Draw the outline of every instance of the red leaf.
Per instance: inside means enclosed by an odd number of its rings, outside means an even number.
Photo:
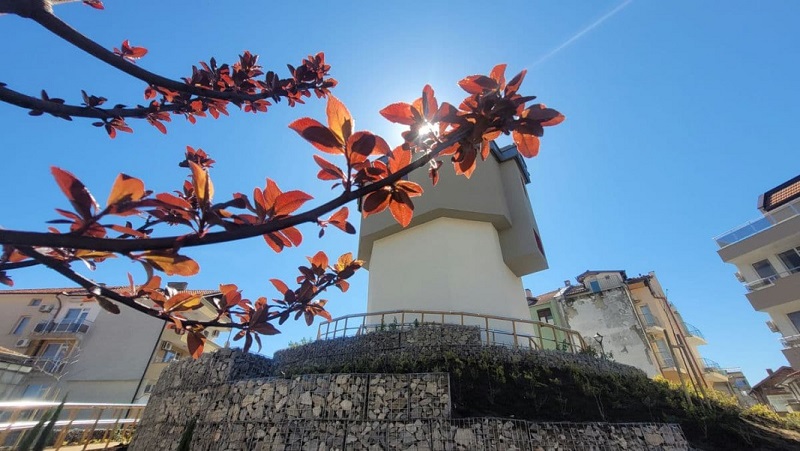
[[[405,149],[401,146],[399,146],[393,150],[390,156],[388,167],[390,172],[394,173],[398,172],[409,164],[411,163],[411,151]]]
[[[316,163],[322,168],[316,176],[321,180],[343,180],[344,176],[343,172],[340,168],[329,162],[323,158],[315,154],[313,157]]]
[[[490,74],[491,78],[496,81],[501,90],[505,85],[505,78],[504,74],[507,66],[506,64],[497,64],[492,70]]]
[[[278,279],[270,279],[270,281],[281,294],[285,294],[286,292],[290,291],[288,287],[285,283]]]
[[[389,153],[389,147],[384,139],[367,131],[361,131],[352,135],[347,142],[347,151],[346,155],[351,164],[361,163],[366,160],[369,155],[385,155]]]
[[[392,201],[389,206],[391,214],[402,227],[407,227],[411,221],[413,216],[413,204],[409,198],[403,191],[393,193]]]
[[[275,216],[279,216],[288,215],[292,213],[302,206],[306,201],[313,199],[313,197],[302,191],[294,190],[280,194],[275,200],[273,207]]]
[[[187,337],[187,341],[188,349],[191,355],[194,359],[198,359],[202,355],[206,339],[204,335],[200,332],[190,331]]]
[[[202,203],[210,203],[214,194],[214,188],[210,178],[208,175],[207,171],[197,164],[192,161],[187,161],[192,172],[192,179],[196,197]]]
[[[539,149],[539,138],[530,134],[523,134],[515,130],[512,133],[513,139],[517,147],[517,149],[524,157],[529,158],[535,157],[538,153]]]
[[[406,103],[395,103],[386,107],[380,111],[380,114],[388,120],[394,123],[399,123],[405,125],[412,125],[416,122],[411,111],[411,105]]]
[[[104,6],[101,0],[83,0],[83,4],[87,5],[95,9],[102,10],[104,9]]]
[[[149,251],[135,256],[139,260],[144,260],[155,268],[164,272],[168,275],[192,276],[199,272],[199,265],[191,258],[174,253],[165,251]]]
[[[343,154],[343,144],[339,142],[337,136],[329,129],[314,119],[308,118],[301,118],[291,123],[289,127],[318,149],[324,152],[332,154]]]
[[[516,93],[524,79],[527,72],[527,70],[523,70],[512,79],[506,86],[504,92],[506,96],[511,94]]]
[[[346,143],[351,135],[354,127],[354,124],[350,113],[343,103],[333,95],[329,95],[326,110],[329,128],[338,139],[340,144]]]
[[[363,211],[365,217],[369,215],[378,213],[384,210],[388,207],[391,195],[391,192],[386,190],[380,190],[368,194],[364,200],[362,207]]]
[[[117,176],[108,199],[107,204],[108,206],[122,202],[139,201],[145,194],[144,183],[139,179],[122,173]]]
[[[284,229],[280,232],[286,237],[293,246],[298,247],[302,242],[302,235],[300,231],[295,227],[289,227]]]
[[[308,257],[309,262],[314,266],[324,269],[328,267],[329,261],[327,255],[323,251],[319,251],[312,257]]]
[[[438,111],[438,105],[432,87],[429,85],[425,85],[421,101],[422,107],[422,113],[425,119],[429,122],[433,120],[435,115]]]
[[[497,82],[491,78],[481,75],[472,75],[463,79],[457,84],[470,94],[481,94],[486,91],[497,89],[499,86]]]
[[[57,167],[53,166],[51,171],[59,187],[69,200],[75,209],[83,218],[87,219],[92,216],[91,211],[92,207],[98,208],[97,203],[83,183],[78,180],[73,174]]]

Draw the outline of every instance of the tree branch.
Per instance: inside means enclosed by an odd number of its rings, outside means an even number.
[[[132,240],[101,238],[60,234],[6,230],[0,230],[0,244],[15,246],[31,246],[58,247],[124,253],[138,251],[171,249],[185,247],[192,247],[239,240],[259,236],[308,222],[315,222],[320,217],[350,202],[394,183],[413,171],[425,165],[443,150],[466,137],[472,131],[468,126],[450,133],[446,140],[436,144],[432,150],[399,171],[379,181],[350,192],[346,192],[334,199],[303,213],[263,224],[242,227],[232,230],[210,233],[200,236],[196,235],[141,239]]]
[[[36,252],[32,247],[20,247],[18,250],[29,257],[66,277],[88,291],[90,293],[110,299],[125,306],[166,322],[171,322],[172,319],[168,313],[153,309],[145,306],[135,301],[135,299],[125,296],[96,283],[89,279],[75,272],[67,265],[60,261]],[[181,323],[186,326],[199,325],[206,327],[213,327],[243,329],[246,325],[230,322],[185,320],[181,320]]]
[[[158,75],[128,61],[85,36],[61,20],[49,11],[42,9],[36,9],[30,17],[35,21],[51,32],[89,54],[119,70],[145,82],[150,85],[161,87],[171,90],[196,95],[201,97],[232,101],[237,102],[262,100],[282,93],[264,92],[253,95],[227,91],[215,91],[194,86]]]
[[[150,113],[161,111],[171,112],[178,110],[178,106],[170,104],[162,106],[156,111],[146,107],[138,108],[119,108],[107,109],[96,107],[88,107],[63,104],[45,100],[20,93],[0,85],[0,101],[20,107],[43,112],[59,116],[68,116],[103,119],[111,119],[115,117],[133,117],[144,118]]]

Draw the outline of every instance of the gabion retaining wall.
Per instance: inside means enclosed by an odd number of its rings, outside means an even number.
[[[284,377],[305,368],[327,365],[333,359],[377,359],[388,353],[433,353],[454,349],[460,352],[486,352],[477,328],[466,326],[422,326],[410,330],[373,332],[364,336],[324,341],[276,353],[274,360],[227,349],[203,356],[197,361],[186,360],[173,363],[164,371],[153,391],[130,449],[134,451],[175,450],[188,423],[195,422],[191,450],[367,450],[390,449],[453,450],[491,449],[496,450],[542,450],[583,449],[676,450],[689,448],[678,425],[645,423],[544,423],[498,418],[451,419],[450,379],[447,373],[393,374],[312,374]],[[541,353],[542,364],[581,363],[586,356],[545,351]],[[594,359],[585,364],[597,371],[639,371],[626,366]],[[492,346],[491,351],[513,355],[519,351]]]

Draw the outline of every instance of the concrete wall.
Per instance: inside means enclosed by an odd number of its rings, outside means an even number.
[[[595,294],[588,294],[567,298],[562,305],[570,328],[581,333],[586,343],[592,345],[599,351],[600,347],[593,337],[598,333],[603,336],[603,348],[607,353],[611,352],[615,361],[641,369],[651,377],[659,374],[658,366],[653,359],[651,351],[644,332],[641,328],[633,307],[624,288],[618,288]]]
[[[375,241],[372,250],[369,280],[367,312],[401,309],[411,309],[467,312],[529,320],[530,316],[521,280],[504,263],[497,231],[491,223],[448,218],[440,218]]]

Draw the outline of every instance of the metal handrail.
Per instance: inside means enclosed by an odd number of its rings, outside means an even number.
[[[423,324],[456,324],[466,326],[476,326],[480,328],[482,340],[487,344],[510,345],[532,349],[543,349],[547,348],[562,349],[573,352],[588,348],[583,338],[577,331],[538,321],[517,319],[505,317],[464,312],[421,310],[393,310],[388,311],[352,314],[336,318],[319,324],[317,338],[320,340],[362,335],[373,331],[388,330],[408,330]],[[489,323],[498,321],[503,323],[503,329]],[[525,333],[527,328],[532,328],[533,334]],[[542,330],[548,330],[549,334],[542,334]],[[546,342],[551,346],[545,346]]]
[[[683,324],[688,336],[692,336],[700,338],[705,340],[705,338],[702,332],[696,327],[688,323],[684,322]]]
[[[145,404],[84,403],[65,403],[62,409],[61,415],[54,425],[54,441],[48,449],[57,450],[66,445],[83,445],[84,450],[91,443],[98,443],[96,435],[102,433],[99,443],[109,447],[113,443],[117,443],[119,438],[129,438],[141,418]],[[11,443],[12,449],[21,439],[25,431],[34,428],[45,414],[60,404],[56,402],[24,401],[0,402],[0,447]],[[66,443],[70,432],[80,434],[80,438]]]
[[[796,204],[788,204],[768,213],[764,213],[762,217],[749,221],[739,226],[729,230],[713,238],[719,247],[722,248],[736,243],[794,217],[800,215],[800,207]],[[790,215],[784,217],[787,212]]]
[[[776,280],[786,277],[796,273],[800,272],[800,267],[795,267],[789,269],[785,271],[778,272],[774,275],[755,280],[755,281],[742,283],[748,291],[756,291],[765,288],[774,284]]]
[[[85,320],[75,321],[57,321],[47,320],[39,322],[34,328],[33,333],[34,334],[65,333],[77,333],[84,334],[89,331],[93,323],[90,321]]]
[[[705,373],[706,372],[716,372],[722,374],[726,374],[726,373],[717,362],[707,358],[702,358]]]

